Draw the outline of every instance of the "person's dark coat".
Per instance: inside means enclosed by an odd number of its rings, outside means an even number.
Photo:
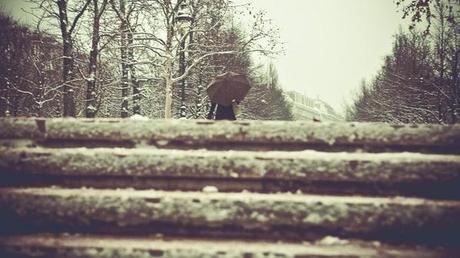
[[[210,111],[207,117],[208,119],[223,120],[236,120],[236,117],[234,113],[233,108],[232,106],[226,106],[214,103],[211,103],[211,106]],[[215,111],[215,115],[214,117],[214,113]]]

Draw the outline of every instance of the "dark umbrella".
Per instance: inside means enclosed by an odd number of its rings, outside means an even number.
[[[208,85],[207,90],[208,95],[211,101],[221,105],[230,106],[233,100],[238,102],[242,101],[247,94],[251,86],[248,78],[244,75],[232,72],[226,72],[226,73],[219,75]]]

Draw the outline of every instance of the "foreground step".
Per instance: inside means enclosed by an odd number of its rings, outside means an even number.
[[[337,150],[344,150],[363,149],[371,151],[404,150],[415,151],[449,153],[460,153],[460,125],[443,126],[439,125],[396,125],[372,123],[320,123],[296,121],[289,122],[275,121],[236,121],[238,122],[199,120],[160,120],[138,121],[126,119],[42,119],[0,118],[0,139],[36,139],[35,143],[61,147],[65,145],[72,146],[121,146],[125,147],[148,146],[182,148],[205,148],[232,149],[241,148],[264,149],[287,149],[298,150],[302,149]]]
[[[439,197],[460,198],[460,157],[453,155],[443,155],[408,153],[329,153],[313,151],[281,152],[213,151],[197,151],[142,149],[119,149],[99,148],[95,149],[77,148],[60,149],[40,148],[0,148],[0,177],[3,184],[21,183],[69,185],[82,185],[100,187],[116,187],[159,188],[167,190],[198,190],[211,183],[226,191],[240,191],[244,189],[256,191],[301,190],[311,192],[364,193],[381,190],[381,194],[405,194],[429,197]],[[139,179],[129,181],[129,177]]]
[[[86,232],[127,232],[142,233],[163,232],[172,234],[230,236],[245,236],[265,238],[316,238],[328,235],[365,238],[407,242],[414,241],[447,243],[451,242],[458,243],[460,239],[460,201],[433,201],[411,198],[330,197],[326,196],[282,194],[175,192],[152,191],[38,188],[24,189],[8,189],[0,189],[0,216],[3,230],[27,230],[34,228]]]
[[[329,237],[324,238],[322,242],[310,243],[305,242],[301,244],[227,240],[227,241],[197,239],[193,240],[181,239],[160,239],[144,237],[124,237],[52,235],[30,235],[24,236],[0,237],[0,256],[12,258],[18,257],[77,258],[111,258],[115,257],[124,258],[142,258],[152,257],[175,258],[179,257],[196,258],[216,257],[227,258],[257,258],[261,257],[296,258],[320,257],[324,258],[331,257],[373,257],[439,258],[458,257],[460,249],[452,250],[416,247],[398,247],[377,243],[371,243],[360,241],[353,241],[341,240]]]

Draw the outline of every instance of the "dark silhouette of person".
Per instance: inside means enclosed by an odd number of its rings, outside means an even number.
[[[236,120],[236,117],[233,109],[233,105],[227,106],[218,104],[211,101],[211,105],[209,113],[207,117],[208,119],[223,120]]]

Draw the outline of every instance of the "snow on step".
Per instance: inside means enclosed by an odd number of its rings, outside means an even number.
[[[232,122],[228,121],[190,120],[150,120],[146,121],[127,119],[77,119],[63,118],[51,119],[1,118],[0,123],[0,138],[6,139],[17,138],[33,138],[64,141],[69,140],[75,141],[80,140],[90,141],[129,142],[134,146],[146,144],[160,147],[180,142],[184,146],[223,144],[264,145],[283,147],[307,148],[315,145],[326,147],[340,146],[349,148],[354,147],[375,147],[415,149],[433,149],[440,151],[460,153],[460,125],[398,125],[371,123],[318,123],[298,121],[287,122],[283,121],[240,121]]]
[[[24,255],[20,257],[54,257],[57,253],[60,257],[75,258],[79,257],[96,258],[129,257],[152,257],[175,258],[179,257],[198,258],[218,257],[223,258],[259,258],[276,257],[280,258],[333,257],[366,257],[370,258],[383,257],[426,258],[447,257],[455,257],[460,252],[457,248],[452,250],[416,247],[412,246],[394,246],[373,242],[341,240],[329,241],[335,237],[326,237],[324,241],[296,243],[268,242],[262,241],[215,240],[197,239],[193,240],[187,239],[161,239],[153,237],[120,237],[85,235],[87,236],[59,235],[25,235],[23,236],[0,237],[0,254],[9,257],[16,255]]]
[[[201,151],[134,149],[116,149],[100,148],[96,149],[76,148],[49,149],[45,148],[0,148],[0,154],[2,158],[0,165],[0,172],[4,173],[13,172],[21,176],[32,174],[40,175],[105,176],[173,177],[204,178],[292,179],[310,181],[379,182],[414,182],[427,181],[432,182],[441,181],[460,180],[460,156],[410,153],[329,153],[313,151],[281,152],[211,151]]]
[[[414,198],[341,197],[333,196],[278,194],[239,193],[142,191],[126,189],[112,190],[41,188],[17,189],[13,188],[2,188],[0,192],[0,215],[14,214],[16,218],[36,218],[31,223],[44,223],[96,229],[100,223],[123,230],[131,227],[147,229],[156,223],[164,223],[175,225],[218,228],[229,224],[241,230],[252,230],[267,231],[286,228],[286,231],[296,231],[310,233],[318,229],[325,234],[333,232],[343,235],[377,235],[381,233],[397,236],[418,237],[432,237],[441,232],[444,234],[456,232],[450,238],[459,239],[460,225],[460,201],[436,201]]]

